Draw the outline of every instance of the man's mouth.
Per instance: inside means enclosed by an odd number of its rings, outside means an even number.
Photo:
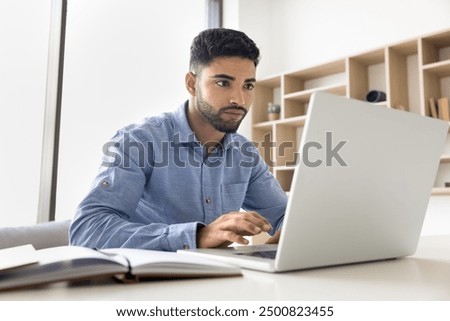
[[[225,111],[224,113],[233,115],[238,116],[240,116],[245,115],[243,114],[245,113],[240,110],[227,110],[229,111]]]
[[[246,116],[244,115],[248,112],[247,111],[245,108],[241,107],[224,107],[221,111],[221,113],[229,114],[235,116]]]

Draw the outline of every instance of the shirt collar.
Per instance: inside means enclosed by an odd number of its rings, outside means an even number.
[[[187,117],[188,101],[184,102],[186,103],[181,104],[178,108],[174,113],[174,142],[183,144],[188,143],[193,143],[200,144],[189,124]],[[231,148],[238,148],[238,140],[236,140],[236,134],[232,133],[226,133],[222,142],[222,146],[226,149]]]
[[[180,105],[178,109],[174,113],[174,142],[183,144],[184,143],[199,143],[194,133],[190,127],[187,119],[187,115],[188,101]]]

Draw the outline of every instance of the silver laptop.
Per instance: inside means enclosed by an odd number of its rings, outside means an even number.
[[[412,113],[396,110],[318,91],[312,96],[300,146],[300,161],[296,164],[279,245],[244,246],[222,249],[195,249],[179,251],[185,254],[205,256],[238,265],[245,268],[271,272],[279,272],[403,257],[415,254],[429,200],[448,132],[449,123]]]

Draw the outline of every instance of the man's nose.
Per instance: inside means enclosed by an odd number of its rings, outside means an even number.
[[[239,89],[238,90],[234,90],[230,99],[230,105],[246,106],[245,105],[246,101],[245,99],[245,95],[243,91],[244,90]]]

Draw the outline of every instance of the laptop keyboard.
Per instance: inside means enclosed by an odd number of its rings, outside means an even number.
[[[275,250],[271,251],[258,251],[239,253],[235,253],[236,255],[251,256],[263,258],[270,259],[275,259],[277,251]]]

